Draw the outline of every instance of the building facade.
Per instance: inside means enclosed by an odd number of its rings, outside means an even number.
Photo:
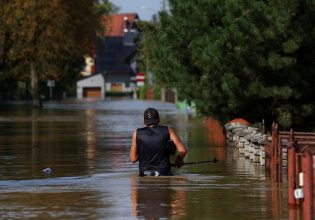
[[[139,34],[139,30],[137,25],[138,15],[134,13],[129,13],[125,14],[115,14],[103,17],[104,33],[98,33],[98,41],[95,46],[94,57],[87,56],[85,57],[86,65],[81,74],[82,78],[77,83],[77,97],[82,98],[97,97],[102,99],[105,97],[105,93],[115,92],[122,93],[127,93],[135,91],[136,88],[135,77],[137,70],[136,54],[137,52],[137,45],[135,41]],[[95,82],[99,79],[99,83]]]
[[[134,81],[137,70],[137,65],[135,57],[137,52],[137,46],[135,40],[138,36],[139,32],[137,25],[138,18],[137,14],[129,13],[131,14],[114,14],[109,17],[107,21],[106,31],[106,35],[100,39],[100,41],[96,48],[95,67],[96,65],[96,72],[105,74],[106,80],[106,92],[132,92],[136,86]]]

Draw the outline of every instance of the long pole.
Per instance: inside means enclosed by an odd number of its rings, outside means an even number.
[[[184,165],[195,164],[206,163],[210,163],[211,162],[216,163],[218,160],[216,158],[212,160],[202,161],[190,162],[184,163]]]
[[[211,162],[215,163],[219,161],[215,158],[212,160],[201,161],[191,162],[187,162],[182,165],[186,165],[199,164],[205,163],[209,163]],[[171,164],[171,166],[177,166],[175,164]]]

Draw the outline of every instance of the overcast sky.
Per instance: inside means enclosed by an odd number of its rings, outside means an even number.
[[[162,1],[164,0],[110,0],[111,2],[120,7],[120,11],[117,13],[136,13],[140,16],[140,20],[152,20],[152,16],[153,14],[157,14],[162,8]]]

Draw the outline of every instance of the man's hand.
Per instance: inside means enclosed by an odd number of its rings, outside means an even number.
[[[184,163],[183,159],[181,155],[178,155],[176,158],[175,163],[175,167],[179,168],[183,166],[184,164]]]

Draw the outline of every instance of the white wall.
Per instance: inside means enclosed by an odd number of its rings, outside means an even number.
[[[77,98],[83,98],[83,88],[100,87],[101,89],[101,91],[102,97],[100,98],[104,99],[105,97],[105,80],[102,74],[96,74],[96,75],[86,78],[82,79],[78,81],[77,82]]]

